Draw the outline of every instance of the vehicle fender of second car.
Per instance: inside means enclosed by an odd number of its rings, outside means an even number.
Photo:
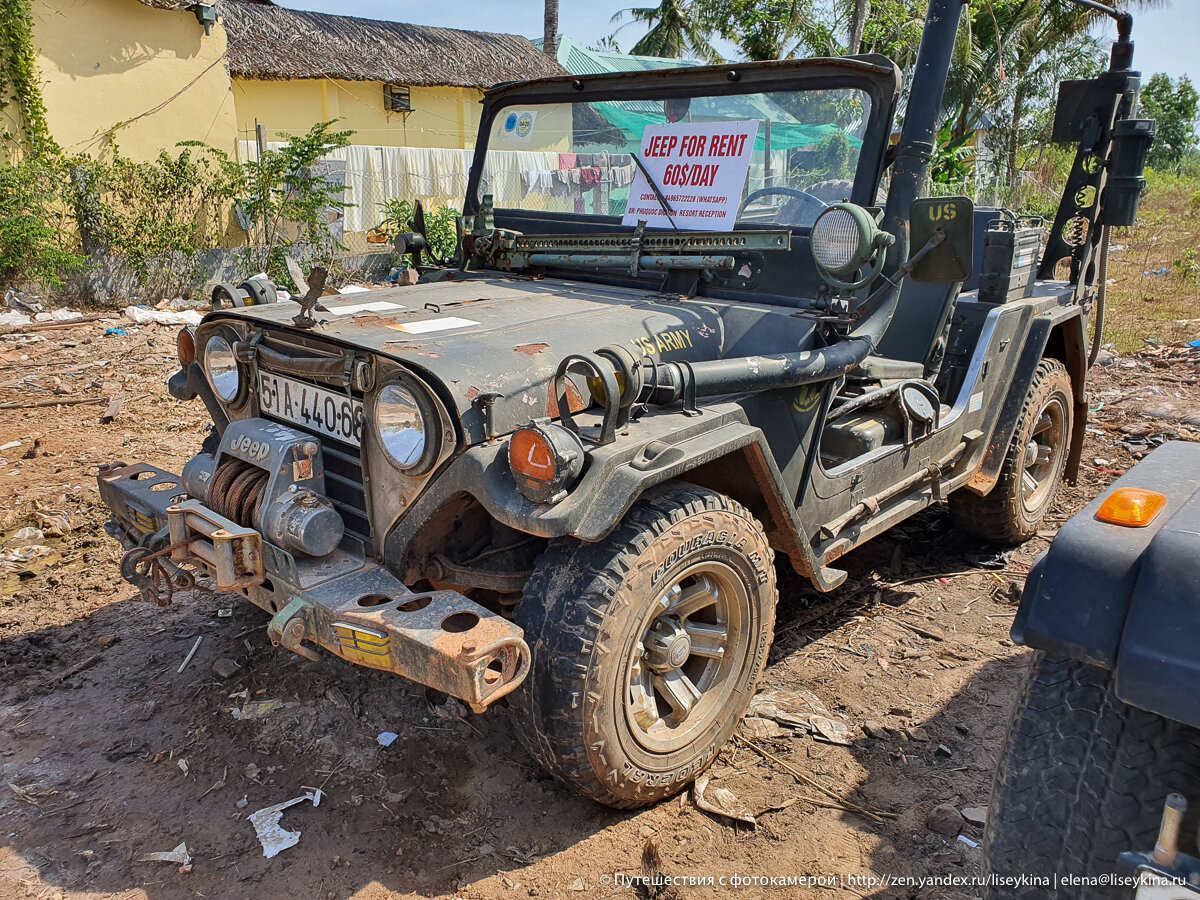
[[[1052,545],[1031,570],[1012,631],[1015,642],[1115,671],[1116,694],[1127,704],[1200,728],[1200,658],[1195,651],[1200,635],[1200,570],[1195,563],[1200,550],[1200,445],[1172,441],[1155,450],[1063,526]],[[1095,515],[1107,498],[1119,488],[1142,488],[1163,494],[1167,499],[1165,508],[1147,527],[1133,528],[1101,522]]]

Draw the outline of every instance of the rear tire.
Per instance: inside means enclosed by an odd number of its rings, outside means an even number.
[[[1053,359],[1044,359],[1038,365],[995,486],[986,496],[981,496],[962,488],[949,496],[949,510],[958,527],[988,541],[1009,545],[1019,544],[1035,535],[1057,495],[1065,467],[1072,429],[1073,411],[1073,392],[1070,377],[1062,363]]]
[[[1053,878],[1057,875],[1095,876],[1118,872],[1117,859],[1123,851],[1153,851],[1166,795],[1172,792],[1195,795],[1200,779],[1200,731],[1125,704],[1114,695],[1111,673],[1084,663],[1038,653],[1015,709],[994,780],[984,840],[984,874],[1016,879],[1022,875]],[[1008,886],[986,885],[985,900],[1049,896],[1053,890],[1038,885]],[[1132,888],[1080,887],[1063,893],[1086,900],[1134,896]],[[1195,816],[1189,812],[1181,847],[1194,848]]]
[[[764,668],[772,636],[777,593],[772,553],[760,522],[731,498],[701,487],[673,482],[645,493],[610,536],[594,544],[566,538],[554,541],[540,559],[514,615],[532,651],[531,671],[510,702],[516,734],[540,765],[584,795],[616,808],[632,808],[660,800],[681,790],[711,764],[742,718]]]

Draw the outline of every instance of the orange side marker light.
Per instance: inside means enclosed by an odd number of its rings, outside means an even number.
[[[1162,493],[1138,488],[1119,488],[1107,497],[1095,515],[1098,520],[1108,523],[1126,527],[1144,527],[1149,525],[1167,505],[1167,499]]]

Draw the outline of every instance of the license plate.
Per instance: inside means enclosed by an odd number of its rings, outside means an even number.
[[[363,403],[341,394],[272,373],[259,372],[259,405],[261,414],[281,419],[355,447],[360,447],[364,420]]]

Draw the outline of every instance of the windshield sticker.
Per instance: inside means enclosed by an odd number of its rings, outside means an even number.
[[[342,306],[326,306],[327,310],[330,314],[339,316],[356,314],[363,312],[392,312],[405,309],[404,305],[388,301],[370,301],[372,302],[359,303]]]
[[[394,330],[412,334],[423,334],[465,327],[479,325],[477,321],[452,316],[435,319],[421,320],[385,326]]]
[[[643,165],[671,208],[665,212],[645,173],[639,169],[634,176],[623,224],[634,225],[644,219],[650,227],[675,228],[690,230],[733,231],[759,127],[756,121],[729,122],[691,123],[675,122],[647,126],[644,130],[639,154]]]
[[[528,141],[532,135],[537,114],[535,110],[512,111],[507,114],[504,123],[504,136],[509,139],[523,141]]]

